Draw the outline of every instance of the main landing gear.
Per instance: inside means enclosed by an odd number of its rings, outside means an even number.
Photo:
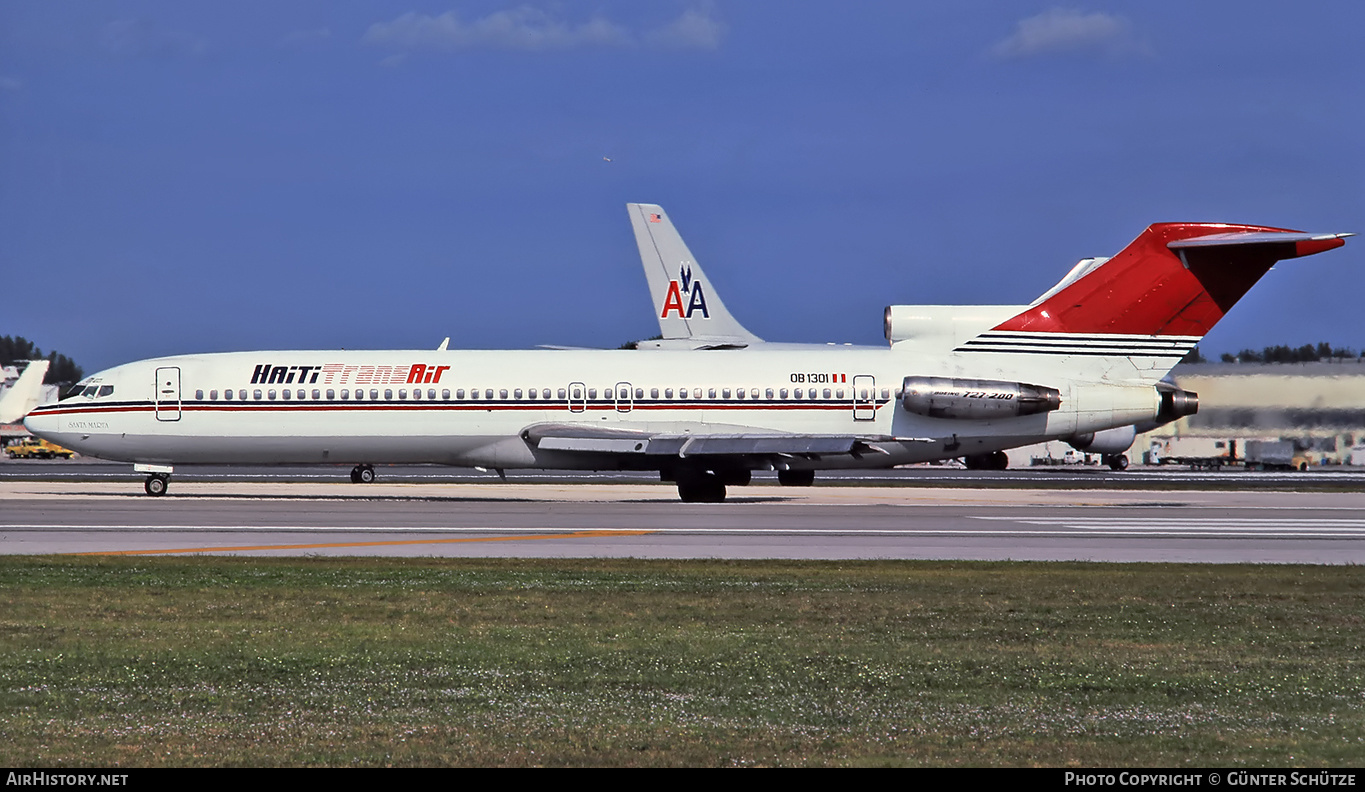
[[[1003,451],[994,451],[978,455],[969,455],[963,458],[966,469],[971,470],[987,470],[1000,471],[1008,469],[1009,462],[1008,455]]]
[[[360,483],[367,484],[375,481],[376,475],[373,466],[368,464],[362,464],[354,467],[351,472],[351,481],[354,483]]]
[[[726,486],[722,479],[714,473],[707,472],[677,477],[677,485],[681,501],[685,503],[719,503],[724,501],[726,496]]]
[[[149,475],[145,482],[144,487],[147,494],[153,496],[160,496],[165,494],[167,490],[169,481],[169,474],[163,473],[154,473]]]
[[[1127,456],[1123,454],[1115,454],[1113,455],[1106,455],[1102,457],[1102,461],[1114,471],[1122,471],[1127,469],[1129,465],[1129,460]]]

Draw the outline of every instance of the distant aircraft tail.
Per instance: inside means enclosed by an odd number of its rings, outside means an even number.
[[[35,407],[40,399],[43,380],[51,363],[46,360],[32,361],[11,387],[0,400],[0,423],[11,423],[20,419]]]
[[[742,347],[763,341],[744,327],[730,314],[662,208],[657,205],[632,203],[627,206],[664,342],[685,339],[687,348],[713,348]]]
[[[1027,309],[959,347],[958,351],[1084,356],[1133,357],[1148,361],[1139,369],[1170,370],[1277,261],[1310,255],[1342,246],[1348,234],[1314,234],[1261,226],[1200,223],[1155,223],[1113,258],[1083,260],[1066,278]]]

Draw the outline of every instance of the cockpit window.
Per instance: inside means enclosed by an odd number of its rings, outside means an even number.
[[[69,389],[63,397],[63,400],[77,397],[81,395],[86,388],[88,382],[83,380],[83,381],[77,383]]]
[[[114,391],[114,385],[104,385],[99,387],[98,397],[106,397],[112,395]]]
[[[82,396],[88,397],[92,398],[95,397],[98,391],[98,386],[91,385],[93,386],[88,386],[83,390]]]

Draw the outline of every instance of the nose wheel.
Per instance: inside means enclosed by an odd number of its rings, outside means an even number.
[[[167,490],[169,481],[169,474],[155,473],[148,476],[145,482],[144,488],[147,494],[153,496],[160,496],[165,494]]]
[[[366,484],[374,482],[376,475],[372,465],[364,464],[355,466],[351,472],[351,479],[353,483],[361,483]]]

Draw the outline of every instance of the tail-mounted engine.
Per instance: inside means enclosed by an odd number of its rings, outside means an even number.
[[[906,411],[923,416],[952,419],[988,419],[1024,416],[1057,410],[1061,404],[1060,390],[1048,387],[1015,382],[935,377],[909,376],[904,379],[901,403]]]
[[[1196,414],[1198,410],[1198,393],[1182,390],[1163,382],[1158,384],[1158,391],[1160,395],[1160,403],[1157,416],[1157,420],[1162,424],[1171,422],[1183,417]]]

